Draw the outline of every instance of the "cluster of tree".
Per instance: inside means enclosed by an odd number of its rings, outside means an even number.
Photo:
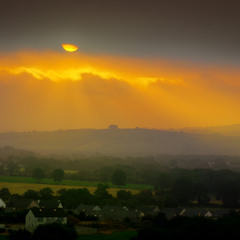
[[[114,185],[123,186],[126,184],[126,178],[127,180],[126,174],[123,170],[119,169],[117,169],[113,174],[111,178],[112,182]],[[32,177],[35,178],[37,181],[37,183],[40,183],[41,180],[45,178],[46,175],[45,174],[44,170],[40,168],[36,168],[33,170]],[[53,170],[52,176],[54,181],[60,183],[64,178],[64,170],[60,168]]]
[[[216,171],[203,169],[191,170],[176,169],[168,172],[160,172],[155,182],[155,189],[153,190],[147,189],[143,190],[138,194],[132,195],[131,191],[121,190],[117,192],[117,200],[126,205],[151,204],[167,207],[176,207],[180,205],[187,205],[194,201],[203,206],[208,206],[212,197],[223,202],[224,206],[227,207],[234,208],[239,207],[240,193],[240,174],[229,170],[222,170]],[[113,174],[112,179],[113,183],[119,185],[124,184],[126,177],[123,171],[119,170]],[[102,190],[100,190],[100,195],[96,192],[95,196],[99,196],[98,200],[103,199],[110,201],[109,194],[104,195]],[[105,186],[104,189],[107,193],[107,186],[101,184],[98,186]]]
[[[64,178],[64,170],[60,168],[56,169],[55,169],[52,174],[52,177],[55,182],[59,182],[60,184]],[[39,168],[36,168],[33,170],[32,177],[36,179],[39,184],[41,180],[45,178],[46,175],[43,169]]]
[[[11,194],[7,188],[0,189],[0,197],[7,202],[9,200],[13,198],[38,200],[40,199],[45,200],[49,200],[56,199],[61,200],[62,203],[65,209],[74,209],[80,204],[94,204],[98,205],[103,206],[107,204],[114,205],[125,205],[130,207],[134,207],[138,205],[157,203],[154,199],[153,192],[150,190],[143,190],[138,194],[132,194],[131,191],[125,190],[119,190],[116,197],[113,197],[109,192],[109,186],[106,184],[98,184],[96,189],[92,194],[87,188],[71,189],[61,188],[63,189],[59,189],[55,195],[54,192],[50,187],[43,188],[38,191],[29,189],[23,195],[15,194]]]
[[[71,189],[64,189],[66,188],[60,189],[57,193],[57,198],[60,199],[63,205],[66,209],[74,209],[80,204],[94,204],[98,205],[103,206],[107,204],[116,205],[118,205],[122,203],[122,199],[118,197],[116,198],[111,195],[108,190],[109,186],[106,184],[98,184],[98,185],[96,189],[92,194],[87,188]],[[131,197],[133,196],[130,191],[121,190],[128,193]]]
[[[240,222],[240,218],[239,214],[235,213],[230,213],[230,214],[218,219],[209,219],[202,217],[176,217],[170,220],[168,220],[164,214],[160,213],[159,215],[151,219],[148,219],[143,222],[137,236],[131,239],[134,240],[157,239],[163,239],[161,240],[170,239],[183,239],[190,240],[194,239],[199,240],[205,239],[207,240],[218,239],[220,240],[231,239],[231,240],[240,238],[240,227],[239,229]]]
[[[239,207],[240,191],[240,173],[229,170],[220,170],[216,171],[209,169],[196,169],[192,170],[184,169],[171,169],[167,171],[156,171],[146,168],[145,173],[149,178],[148,182],[155,186],[155,194],[149,199],[153,199],[160,204],[166,206],[186,205],[195,200],[202,205],[207,205],[213,196],[217,199],[222,200],[226,207]],[[126,172],[121,168],[114,170],[111,176],[111,180],[114,185],[122,186],[126,184],[127,176]],[[53,170],[52,176],[55,181],[60,183],[64,177],[64,171],[60,168]],[[32,176],[39,182],[45,177],[44,169],[34,168]],[[127,173],[129,173],[128,169],[126,168]]]
[[[31,176],[34,169],[39,168],[43,170],[46,178],[52,178],[52,174],[56,167],[66,170],[72,170],[72,172],[66,173],[64,174],[65,179],[69,179],[104,182],[110,182],[113,174],[117,169],[123,170],[126,174],[129,183],[135,183],[154,184],[159,171],[168,170],[176,168],[195,169],[210,169],[214,170],[227,169],[231,169],[240,170],[240,157],[225,156],[183,155],[167,155],[135,157],[117,157],[100,155],[90,156],[77,155],[67,156],[57,156],[59,155],[46,156],[40,155],[25,151],[24,153],[19,153],[19,151],[10,147],[6,147],[1,149],[0,150],[0,175]]]
[[[202,206],[209,206],[211,198],[215,197],[215,199],[221,200],[225,207],[234,208],[239,207],[240,193],[240,174],[229,170],[224,170],[216,171],[203,169],[191,170],[176,169],[166,172],[159,172],[155,182],[155,190],[145,189],[134,195],[130,192],[122,189],[117,192],[117,197],[113,197],[108,191],[108,184],[99,184],[95,192],[91,194],[88,189],[84,188],[80,189],[62,189],[58,191],[57,196],[63,203],[66,208],[75,208],[80,203],[104,205],[105,204],[120,204],[130,206],[134,206],[142,204],[152,204],[164,207],[170,207],[185,206],[190,204],[194,201]],[[0,190],[0,197],[6,200],[12,197],[19,197],[35,199],[50,199],[54,198],[54,193],[51,188],[47,187],[38,191],[30,190],[26,191],[22,196],[15,194],[11,195],[6,187]],[[122,170],[117,170],[112,176],[112,180],[114,184],[121,185],[125,184],[126,176]],[[54,172],[58,173],[58,169]]]
[[[4,188],[0,189],[0,199],[1,197],[4,201],[9,202],[7,201],[14,198],[21,199],[28,199],[39,200],[37,199],[47,200],[54,199],[54,192],[51,188],[47,187],[45,188],[43,188],[38,191],[32,190],[33,189],[26,190],[26,191],[23,195],[15,194],[11,194],[8,189],[9,188]]]
[[[23,223],[25,222],[26,212],[27,211],[11,212],[7,212],[2,209],[0,211],[0,222],[3,223],[8,224],[6,225],[11,224],[16,224]],[[6,230],[4,229],[0,229],[4,232]]]
[[[240,174],[236,172],[229,170],[222,170],[216,171],[208,169],[197,169],[193,170],[179,169],[174,169],[170,171],[160,172],[157,177],[155,183],[156,195],[161,196],[168,196],[168,201],[171,199],[176,201],[177,204],[185,205],[195,200],[200,204],[205,205],[209,203],[211,197],[213,196],[217,199],[222,200],[222,201],[226,207],[239,207],[240,191]]]
[[[9,240],[43,240],[41,239],[48,240],[56,240],[63,239],[74,240],[78,239],[78,235],[76,231],[73,226],[69,225],[65,225],[58,223],[53,223],[49,224],[39,225],[36,230],[32,233],[28,232],[30,231],[19,229],[21,230],[16,231],[12,231],[9,236]]]
[[[0,160],[0,174],[30,176],[35,178],[37,182],[41,182],[43,178],[53,178],[55,182],[59,183],[64,179],[72,179],[79,180],[96,181],[104,183],[111,182],[116,185],[121,186],[125,185],[127,180],[128,183],[141,183],[153,185],[156,188],[154,193],[148,190],[141,194],[148,194],[150,200],[145,201],[150,202],[165,206],[172,206],[185,205],[190,203],[194,200],[203,205],[207,205],[213,196],[217,199],[222,200],[226,207],[238,207],[240,196],[240,172],[227,169],[214,170],[206,167],[210,166],[227,167],[226,162],[233,164],[240,161],[238,157],[216,156],[170,156],[170,155],[155,157],[144,157],[140,158],[136,157],[123,158],[102,156],[102,155],[91,157],[80,157],[72,159],[68,158],[59,159],[59,157],[43,157],[32,154],[28,156],[26,154],[16,157],[6,153],[13,154],[13,150],[7,147],[4,151],[4,160]],[[183,166],[193,162],[201,167],[206,166],[205,168],[192,169],[174,168],[172,167]],[[74,170],[74,173],[67,173],[63,170]],[[133,198],[133,195],[127,202],[134,202]],[[58,169],[54,168],[58,165]]]
[[[107,185],[100,184],[98,189],[94,194],[95,200],[97,196],[97,201],[94,202],[98,204],[101,198],[101,203],[105,201],[117,204],[121,203],[128,206],[135,206],[141,204],[153,204],[164,207],[176,207],[180,205],[189,205],[194,201],[203,206],[209,206],[211,198],[215,197],[215,199],[222,201],[225,207],[234,208],[239,207],[240,193],[240,174],[229,170],[223,170],[215,171],[208,169],[199,169],[193,170],[179,169],[175,169],[170,171],[159,172],[155,180],[155,190],[145,189],[140,191],[140,193],[133,195],[130,191],[122,190],[118,191],[116,199],[107,194]],[[116,170],[112,177],[113,184],[123,185],[126,179],[126,176],[122,170]],[[66,203],[72,200],[64,200]],[[88,199],[93,199],[89,197]]]

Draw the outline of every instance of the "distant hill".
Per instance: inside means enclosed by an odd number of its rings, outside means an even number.
[[[190,133],[207,134],[218,134],[226,136],[240,136],[240,124],[233,124],[235,125],[217,126],[202,128],[186,128],[180,130],[186,132]]]
[[[31,156],[35,156],[36,154],[34,152],[20,149],[16,149],[10,146],[6,145],[7,146],[0,147],[0,159],[2,160],[11,159],[11,156],[18,157],[23,158],[21,157]]]
[[[134,156],[168,154],[203,154],[240,155],[240,134],[238,135],[219,134],[217,127],[214,131],[210,131],[202,129],[194,132],[194,129],[186,129],[186,131],[172,131],[144,129],[139,128],[133,129],[126,129],[112,128],[110,129],[90,129],[68,130],[62,130],[50,132],[24,132],[20,133],[14,132],[0,133],[0,146],[9,145],[19,149],[26,149],[32,151],[50,154],[48,153],[68,154],[77,153],[92,154],[97,153],[120,156]],[[223,133],[224,127],[219,130]]]

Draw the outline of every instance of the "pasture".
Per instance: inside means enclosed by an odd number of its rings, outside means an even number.
[[[29,189],[35,190],[38,191],[43,188],[48,187],[49,187],[53,190],[56,195],[57,191],[63,188],[70,189],[75,188],[87,188],[92,194],[95,191],[99,182],[78,181],[76,180],[64,180],[60,183],[59,184],[53,181],[53,179],[44,179],[40,182],[42,183],[37,183],[36,180],[30,177],[3,176],[0,176],[0,189],[4,188],[8,188],[11,194],[19,194],[21,195]],[[132,194],[136,194],[140,192],[141,191],[139,190],[152,188],[153,187],[149,185],[127,184],[126,186],[122,187],[115,186],[110,183],[106,183],[109,187],[108,192],[114,196],[115,198],[117,193],[117,192],[122,189],[131,191]]]

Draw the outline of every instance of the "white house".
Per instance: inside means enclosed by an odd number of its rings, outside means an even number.
[[[37,227],[38,225],[43,224],[57,222],[64,224],[68,223],[67,222],[67,217],[65,212],[63,208],[56,208],[52,209],[46,208],[33,208],[29,210],[25,218],[25,228],[29,231],[34,231]]]

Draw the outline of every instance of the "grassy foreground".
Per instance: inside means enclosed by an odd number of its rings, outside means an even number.
[[[121,231],[119,232],[115,232],[109,235],[102,234],[90,235],[83,235],[79,236],[79,240],[128,240],[137,235],[137,231]]]
[[[85,235],[82,235],[77,239],[82,240],[129,240],[133,237],[137,235],[137,232],[135,231],[121,231],[119,232],[115,232],[111,234],[107,235],[103,234]],[[8,238],[8,236],[6,235],[0,235],[0,240],[7,240]]]
[[[48,187],[49,187],[54,191],[55,195],[57,191],[63,188],[69,189],[72,188],[84,188],[82,187],[88,188],[91,193],[94,193],[99,182],[78,181],[76,180],[63,180],[61,184],[59,184],[53,181],[53,179],[44,179],[40,182],[42,183],[37,183],[36,180],[30,177],[5,176],[0,176],[0,189],[3,188],[8,188],[10,192],[11,193],[22,194],[28,190],[29,189],[35,190],[38,191],[43,188]],[[145,189],[150,189],[153,187],[149,185],[133,184],[128,184],[123,187],[120,188],[117,186],[112,185],[112,183],[107,183],[110,188],[108,189],[109,193],[113,195],[115,197],[117,193],[120,189],[123,189],[128,190],[132,192],[132,194],[137,194],[140,190]]]

